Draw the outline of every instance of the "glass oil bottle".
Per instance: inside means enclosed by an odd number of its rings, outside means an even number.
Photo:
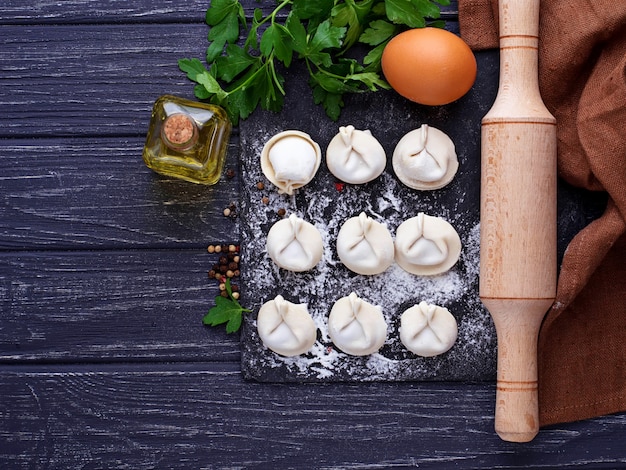
[[[170,95],[165,95],[158,98],[154,104],[149,128],[143,152],[143,159],[147,166],[158,173],[200,184],[211,185],[219,181],[224,165],[231,129],[231,123],[225,111],[219,106],[197,102]]]

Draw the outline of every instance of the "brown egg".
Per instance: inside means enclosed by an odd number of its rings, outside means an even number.
[[[475,80],[477,68],[474,55],[469,47],[460,37],[443,29],[428,27],[405,31],[394,37],[384,49],[382,57],[382,68],[386,79],[393,89],[409,100],[426,105],[442,105],[450,103],[465,95],[471,88]]]

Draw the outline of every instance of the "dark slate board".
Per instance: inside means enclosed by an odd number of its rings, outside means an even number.
[[[244,302],[254,310],[244,324],[242,335],[242,369],[245,377],[265,381],[481,380],[494,378],[495,370],[495,332],[490,317],[478,299],[478,259],[480,152],[480,121],[491,105],[497,88],[498,66],[497,53],[478,53],[479,75],[473,88],[464,98],[447,106],[427,107],[411,103],[391,91],[347,97],[343,113],[336,123],[327,118],[322,109],[312,104],[305,77],[298,81],[298,71],[290,72],[287,83],[292,84],[284,110],[281,114],[257,113],[242,124],[240,130],[242,174],[242,233]],[[430,277],[409,275],[396,265],[379,276],[361,276],[350,272],[339,262],[335,249],[336,235],[343,221],[362,212],[386,224],[393,235],[401,222],[421,212],[446,219],[455,227],[463,243],[462,255],[456,266],[446,274]],[[258,158],[264,143],[275,133],[288,129],[296,129],[309,133],[322,149],[323,153],[340,126],[349,124],[359,129],[369,129],[387,151],[388,163],[385,172],[375,181],[362,185],[346,185],[339,191],[324,161],[313,181],[293,196],[279,195],[275,187],[262,176]],[[402,136],[424,123],[445,131],[454,140],[461,167],[452,183],[437,191],[415,191],[401,184],[390,167],[393,149]],[[333,302],[353,291],[371,303],[381,305],[388,324],[388,340],[378,354],[361,358],[349,356],[334,348],[327,334],[326,320]],[[255,320],[259,307],[279,294],[293,302],[306,303],[318,327],[318,342],[311,353],[293,358],[283,358],[266,349],[257,336]],[[295,213],[317,226],[322,232],[325,244],[324,258],[317,267],[306,273],[293,273],[278,269],[264,251],[266,233],[279,218],[275,211],[283,207],[287,214]],[[459,338],[451,351],[433,358],[420,358],[405,349],[398,337],[398,317],[407,308],[423,300],[447,307],[456,317],[459,327]],[[256,188],[258,180],[266,183],[263,191]],[[269,205],[262,204],[262,196],[270,197]]]

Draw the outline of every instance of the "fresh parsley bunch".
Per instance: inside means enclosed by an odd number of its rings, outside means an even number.
[[[381,75],[380,61],[385,44],[402,29],[424,27],[429,20],[431,26],[443,26],[443,22],[435,20],[440,17],[440,5],[448,5],[450,0],[279,0],[272,12],[266,15],[258,7],[249,22],[239,0],[212,0],[206,14],[206,23],[210,26],[206,56],[208,68],[197,58],[179,60],[178,66],[196,84],[194,91],[197,98],[222,106],[234,124],[248,117],[258,106],[267,110],[278,111],[282,109],[285,92],[281,70],[290,67],[294,59],[305,61],[314,102],[323,106],[328,116],[335,121],[339,118],[345,93],[353,93],[390,88]],[[347,52],[359,43],[364,49],[362,61],[347,56]],[[246,32],[243,44],[238,44],[242,30]]]

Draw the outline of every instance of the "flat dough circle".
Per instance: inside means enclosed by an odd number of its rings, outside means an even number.
[[[337,235],[337,254],[344,265],[353,272],[364,275],[374,275],[384,272],[394,261],[394,242],[386,226],[372,219],[364,213],[356,217],[352,217],[345,221]]]
[[[320,232],[315,226],[291,213],[289,218],[278,221],[269,230],[266,242],[266,251],[274,263],[281,268],[291,271],[300,272],[310,270],[318,264],[323,254],[323,242]]]
[[[321,161],[321,150],[318,144],[306,133],[295,130],[287,130],[274,135],[264,146],[261,153],[261,169],[268,180],[278,188],[278,193],[292,195],[295,190],[307,184],[312,180],[319,168]]]
[[[408,133],[400,139],[394,150],[392,161],[392,165],[395,173],[402,183],[414,189],[423,190],[432,190],[439,189],[450,183],[456,174],[459,164],[454,144],[448,135],[438,129],[424,125]]]
[[[386,164],[386,154],[384,149],[377,139],[373,136],[369,130],[358,130],[351,125],[339,128],[339,132],[329,143],[326,153],[326,161],[328,169],[335,177],[349,184],[362,184],[374,180],[384,171]]]
[[[460,238],[454,227],[442,218],[430,216],[421,213],[415,217],[408,219],[399,226],[396,232],[395,245],[395,260],[403,269],[413,274],[422,275],[436,275],[447,271],[454,266],[460,257],[461,249],[461,243]]]
[[[353,291],[349,296],[341,298],[334,303],[328,319],[328,331],[331,339],[337,348],[350,355],[357,356],[363,356],[375,353],[382,347],[387,338],[387,326],[380,307],[371,304],[359,298]]]
[[[407,349],[419,356],[430,357],[442,354],[448,351],[455,344],[458,334],[458,326],[455,318],[446,308],[431,304],[424,301],[406,310],[402,315],[399,332],[400,340]]]
[[[278,294],[275,299],[268,301],[261,306],[257,318],[257,328],[260,338],[266,347],[283,356],[294,356],[306,353],[311,349],[317,338],[317,328],[305,304],[296,304],[286,300]]]

